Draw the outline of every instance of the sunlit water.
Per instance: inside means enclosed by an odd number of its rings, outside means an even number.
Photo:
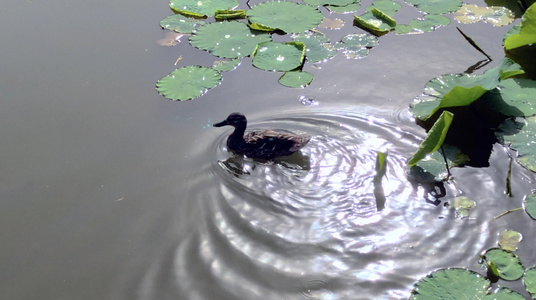
[[[298,154],[271,163],[255,161],[228,153],[225,143],[230,130],[223,131],[209,149],[212,160],[206,167],[211,176],[191,181],[197,194],[194,200],[205,210],[204,220],[198,220],[199,227],[187,238],[170,247],[169,252],[158,258],[144,278],[142,298],[149,299],[406,299],[414,281],[435,268],[454,266],[475,266],[479,252],[496,242],[498,230],[488,222],[503,209],[476,209],[465,219],[457,218],[454,210],[442,205],[436,206],[424,201],[423,189],[411,187],[405,175],[405,162],[423,138],[406,111],[387,113],[370,109],[356,111],[316,112],[280,115],[261,122],[251,122],[249,129],[283,129],[312,136],[310,143]],[[378,211],[374,191],[375,160],[377,150],[389,152],[387,172],[382,184],[386,201],[384,210]],[[484,198],[476,199],[480,207],[494,202],[493,197],[504,197],[503,188],[493,184],[495,178],[479,178],[483,194],[491,193]],[[451,184],[447,186],[448,195],[443,204],[457,195],[465,195],[464,189]]]

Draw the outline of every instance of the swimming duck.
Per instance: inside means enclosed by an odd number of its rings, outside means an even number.
[[[255,132],[251,132],[244,136],[247,125],[247,119],[243,114],[235,112],[230,114],[226,120],[212,125],[215,127],[220,127],[228,125],[235,128],[233,132],[227,139],[227,147],[237,153],[245,155],[251,158],[265,159],[269,160],[279,156],[288,156],[302,148],[309,142],[310,137],[287,133],[277,132],[269,130]]]

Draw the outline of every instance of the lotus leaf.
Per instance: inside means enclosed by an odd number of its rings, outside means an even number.
[[[531,218],[536,220],[536,194],[533,193],[533,194],[526,196],[524,200],[524,206],[525,210],[527,213]],[[535,290],[536,293],[536,286],[534,286]]]
[[[530,117],[528,118],[518,118],[514,120],[508,119],[499,126],[497,136],[501,142],[507,145],[509,144],[511,148],[518,151],[519,159],[520,164],[532,171],[536,173],[536,153],[533,151],[536,144],[536,117]]]
[[[366,11],[371,13],[374,8],[377,9],[390,16],[392,16],[401,9],[402,6],[399,3],[388,0],[377,0],[372,2],[372,5],[367,7]]]
[[[496,248],[488,249],[483,256],[484,261],[493,273],[500,278],[504,280],[515,280],[520,279],[524,272],[524,268],[521,263],[519,259],[515,254]]]
[[[523,281],[526,288],[533,298],[536,298],[536,266],[533,266],[525,271]]]
[[[522,46],[536,43],[536,2],[528,8],[522,18],[519,34],[512,34],[505,40],[504,45],[506,50],[517,48]]]
[[[371,8],[371,12],[366,13],[360,16],[354,15],[354,24],[358,27],[371,33],[377,36],[381,36],[387,33],[395,27],[390,24],[396,24],[396,22],[386,14],[376,9],[377,13],[373,13]]]
[[[490,23],[494,26],[504,26],[509,24],[516,18],[513,12],[507,8],[499,6],[482,7],[472,4],[464,4],[459,10],[455,12],[455,18],[458,22],[466,24],[475,23],[481,21],[485,22]]]
[[[430,153],[432,153],[439,149],[442,145],[447,134],[449,128],[452,122],[454,115],[447,111],[443,111],[438,119],[429,131],[427,135],[420,145],[416,153],[412,156],[408,162],[408,165],[411,167],[424,158]]]
[[[181,101],[193,99],[198,97],[205,93],[207,90],[216,86],[220,83],[222,78],[219,72],[210,68],[198,66],[188,66],[174,70],[168,75],[159,80],[156,85],[157,87],[157,91],[165,97],[172,100],[181,100]]]
[[[450,24],[450,19],[446,17],[439,15],[427,15],[423,18],[410,21],[409,26],[418,30],[422,32],[429,32],[434,30],[438,28],[438,27],[445,26],[449,24]]]
[[[240,63],[241,62],[240,59],[232,59],[234,60],[226,61],[215,61],[212,68],[217,71],[220,72],[230,71],[236,69]]]
[[[305,45],[302,43],[291,42],[287,43],[266,42],[257,45],[253,55],[253,65],[258,68],[270,71],[289,71],[297,68],[302,65],[305,53]]]
[[[190,36],[190,43],[197,48],[205,50],[219,57],[226,58],[238,58],[248,56],[252,53],[258,43],[266,42],[272,40],[269,34],[252,31],[247,25],[239,22],[216,22],[203,25],[198,29],[194,35]]]
[[[499,242],[499,246],[503,249],[507,251],[513,251],[517,250],[517,244],[522,240],[522,236],[519,232],[511,230],[504,230],[500,235]]]
[[[336,43],[334,46],[337,49],[341,49],[344,51],[344,55],[348,58],[352,58],[357,59],[365,57],[369,54],[369,49],[373,47],[378,45],[378,38],[373,35],[364,33],[366,34],[350,34],[342,38],[341,42]]]
[[[246,14],[245,10],[216,10],[215,13],[215,18],[217,21],[226,20],[240,19],[245,18]]]
[[[500,287],[493,293],[485,296],[482,300],[526,300],[525,297],[518,293],[507,288],[503,287]]]
[[[355,0],[304,0],[304,2],[310,5],[315,6],[322,6],[326,5],[339,6],[345,6],[355,2]]]
[[[426,175],[432,179],[428,181],[442,181],[448,179],[448,172],[445,163],[445,159],[448,164],[448,168],[458,167],[468,162],[470,158],[458,148],[447,144],[443,144],[442,151],[436,151],[428,155],[409,169],[409,174],[413,176],[417,172],[422,172],[429,173]],[[445,154],[445,157],[442,155]]]
[[[238,0],[170,0],[169,6],[172,10],[178,13],[188,16],[200,18],[214,16],[216,10],[226,10],[238,6]]]
[[[327,5],[326,7],[330,12],[341,13],[352,13],[358,11],[361,7],[362,6],[358,3],[354,3],[344,6],[337,6]]]
[[[162,28],[172,30],[181,33],[192,33],[195,29],[195,27],[201,24],[205,24],[205,22],[200,20],[189,18],[179,14],[174,14],[176,15],[169,16],[163,19],[160,24]]]
[[[404,0],[409,4],[415,6],[419,10],[426,13],[433,14],[443,14],[456,11],[462,6],[462,0]]]
[[[460,268],[450,268],[435,271],[417,282],[413,288],[410,300],[421,300],[438,299],[449,300],[472,299],[481,299],[485,296],[490,285],[490,281],[484,278],[476,272]]]
[[[295,88],[305,87],[307,85],[313,80],[313,75],[307,72],[299,71],[288,71],[290,72],[286,72],[280,77],[279,82],[281,84],[288,87]]]
[[[501,81],[498,87],[499,92],[502,99],[507,104],[516,108],[523,113],[524,116],[530,116],[536,114],[536,81],[528,79],[520,78],[512,78]]]
[[[303,43],[306,47],[306,55],[307,61],[312,62],[319,62],[324,61],[336,55],[338,51],[329,43],[329,39],[324,35],[320,33],[315,33],[312,32],[308,33],[304,33],[293,36],[294,41]]]
[[[292,2],[280,1],[276,2],[267,2],[256,5],[246,13],[250,23],[259,24],[262,26],[270,28],[279,29],[287,33],[299,33],[316,27],[323,20],[323,14],[316,8],[307,5],[303,5]]]

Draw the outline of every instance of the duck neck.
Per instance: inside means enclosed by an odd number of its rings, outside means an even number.
[[[240,143],[244,141],[244,134],[246,129],[246,125],[242,126],[242,124],[236,126],[235,129],[229,138],[229,142],[236,144],[236,143]]]

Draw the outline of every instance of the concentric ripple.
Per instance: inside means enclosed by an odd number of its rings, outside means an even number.
[[[417,148],[422,138],[422,134],[405,112],[382,112],[362,109],[358,112],[340,111],[282,115],[260,122],[250,122],[249,129],[281,129],[312,136],[311,141],[300,153],[271,163],[255,161],[228,153],[225,143],[229,131],[222,133],[214,143],[211,156],[215,158],[208,167],[213,175],[199,184],[199,201],[206,206],[206,220],[200,221],[198,229],[169,253],[169,258],[158,263],[158,278],[172,278],[173,289],[157,286],[158,295],[177,295],[181,299],[404,299],[416,279],[423,275],[423,270],[449,266],[454,259],[460,265],[470,265],[485,243],[490,243],[489,223],[476,213],[469,219],[456,219],[453,210],[427,204],[406,180],[405,161]],[[386,176],[382,182],[386,207],[377,211],[373,180],[377,151],[388,151]],[[450,197],[461,192],[448,186]]]

